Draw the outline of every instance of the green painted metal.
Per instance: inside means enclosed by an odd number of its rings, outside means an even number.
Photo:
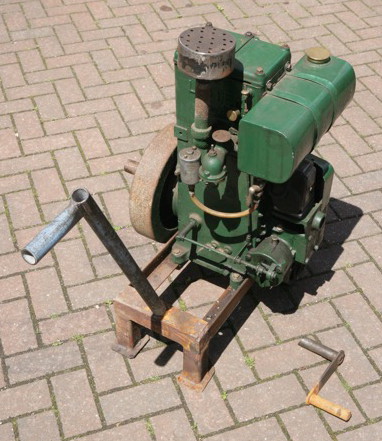
[[[355,78],[353,69],[346,61],[333,57],[326,63],[318,64],[308,61],[307,57],[303,57],[292,71],[286,74],[268,94],[240,121],[239,130],[239,141],[238,166],[240,170],[259,177],[271,182],[282,183],[289,179],[302,160],[315,146],[341,113],[353,96],[355,87]]]
[[[252,277],[260,286],[274,286],[287,279],[296,264],[306,264],[323,239],[325,219],[333,176],[331,164],[309,153],[327,131],[352,97],[355,83],[354,70],[345,62],[333,56],[327,64],[312,64],[304,56],[289,73],[290,53],[288,48],[263,42],[256,38],[232,33],[236,40],[236,59],[234,72],[226,78],[211,83],[211,102],[208,124],[213,130],[229,130],[233,141],[223,146],[215,145],[215,154],[209,149],[215,144],[210,137],[203,146],[199,174],[201,179],[192,189],[199,201],[211,209],[223,212],[239,212],[247,209],[249,189],[260,177],[266,181],[265,190],[257,209],[249,215],[234,219],[227,219],[206,214],[191,201],[190,188],[179,179],[174,191],[173,208],[178,218],[179,232],[190,225],[190,216],[198,215],[202,222],[175,241],[173,257],[179,264],[189,259],[216,272],[226,275],[234,272]],[[314,196],[300,217],[275,210],[270,190],[273,184],[287,182],[306,156],[313,163],[315,172]],[[175,54],[176,100],[176,117],[175,134],[178,139],[178,151],[199,143],[192,128],[194,121],[195,81],[178,70],[176,64],[177,54]],[[234,111],[239,117],[234,121],[229,121],[227,111]]]

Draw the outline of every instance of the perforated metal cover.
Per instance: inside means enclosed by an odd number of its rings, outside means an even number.
[[[209,80],[215,80],[223,78],[227,76],[233,71],[235,54],[235,48],[236,42],[234,37],[228,32],[214,27],[209,22],[203,27],[197,27],[191,28],[181,33],[178,39],[178,68],[186,74],[196,79]]]

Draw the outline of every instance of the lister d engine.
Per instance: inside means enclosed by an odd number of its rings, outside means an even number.
[[[254,283],[263,287],[272,287],[289,280],[307,262],[322,240],[333,174],[332,165],[310,153],[353,97],[356,79],[352,67],[344,61],[331,56],[325,48],[313,48],[292,68],[289,46],[280,46],[260,41],[251,34],[239,35],[207,25],[186,30],[180,36],[175,61],[176,91],[176,124],[166,128],[152,141],[139,163],[132,161],[124,168],[135,176],[130,193],[130,212],[132,224],[138,232],[154,240],[167,243],[142,271],[88,191],[82,187],[74,191],[69,205],[22,250],[23,257],[29,264],[35,264],[72,228],[82,219],[86,220],[131,282],[114,302],[117,343],[113,348],[128,357],[135,357],[147,342],[149,336],[140,334],[145,327],[183,346],[183,370],[178,380],[193,388],[203,390],[213,373],[208,356],[209,342]],[[164,293],[157,293],[173,272],[190,261],[230,278],[226,288],[202,318],[180,307]]]
[[[136,169],[132,188],[130,209],[133,226],[139,233],[163,243],[178,230],[178,235],[172,249],[172,257],[178,264],[189,260],[224,275],[231,275],[231,284],[243,276],[249,277],[262,287],[273,287],[291,278],[300,267],[307,263],[322,241],[333,174],[332,165],[310,153],[353,97],[355,86],[355,73],[349,63],[332,56],[325,48],[312,48],[292,67],[289,47],[263,42],[250,33],[241,35],[218,29],[208,23],[203,27],[190,28],[179,36],[175,62],[176,94],[176,122],[173,139],[172,127],[166,128],[146,151],[140,164]]]

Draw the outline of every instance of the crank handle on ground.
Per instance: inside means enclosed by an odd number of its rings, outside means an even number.
[[[306,403],[314,406],[345,421],[349,421],[352,415],[350,410],[343,407],[323,398],[318,394],[322,388],[326,383],[339,365],[344,361],[345,354],[343,350],[336,351],[315,341],[308,338],[302,338],[298,344],[302,347],[321,356],[331,362],[329,365],[321,376],[318,383],[311,389],[306,399]]]

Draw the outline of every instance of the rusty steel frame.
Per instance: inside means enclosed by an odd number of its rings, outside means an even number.
[[[178,381],[194,389],[202,391],[214,374],[214,368],[209,365],[208,351],[211,340],[236,307],[252,285],[252,280],[246,278],[236,290],[229,285],[202,319],[188,312],[173,306],[169,307],[163,316],[154,315],[143,301],[135,288],[130,285],[115,299],[114,304],[116,319],[116,333],[117,341],[113,349],[130,358],[134,358],[148,341],[148,336],[142,337],[142,328],[146,328],[181,345],[183,349],[183,368],[181,373],[178,377]],[[143,272],[155,290],[179,267],[171,258],[170,251],[175,239],[175,235],[146,267]]]

